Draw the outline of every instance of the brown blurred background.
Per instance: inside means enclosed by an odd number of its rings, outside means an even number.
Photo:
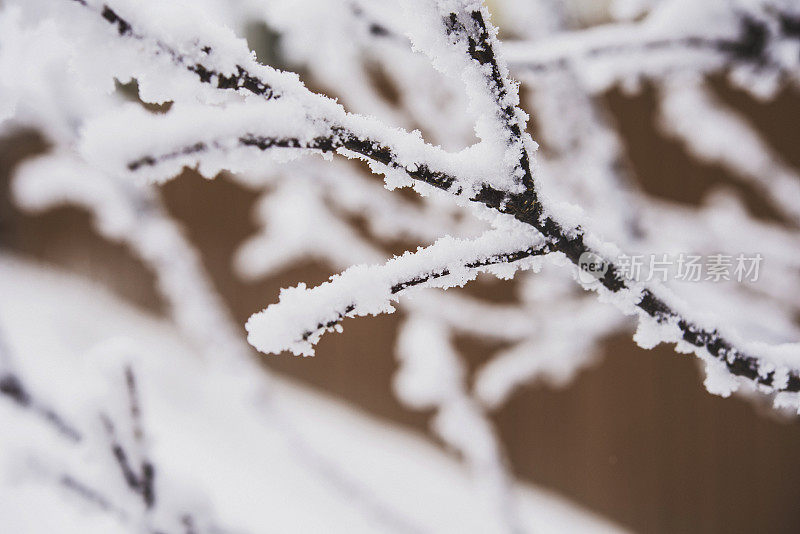
[[[739,398],[723,399],[706,393],[695,359],[675,354],[668,346],[651,351],[640,350],[627,335],[608,340],[604,357],[563,390],[536,383],[521,390],[493,416],[507,448],[510,462],[518,476],[554,491],[633,530],[641,532],[800,532],[800,463],[794,453],[800,449],[800,420],[783,418],[755,402]],[[122,247],[105,241],[93,232],[87,213],[64,207],[34,217],[13,208],[8,197],[9,173],[21,159],[44,149],[42,142],[33,132],[21,132],[0,141],[0,247],[92,278],[142,308],[164,314],[151,273]],[[170,212],[182,223],[240,324],[251,314],[277,299],[277,289],[303,281],[315,285],[333,272],[327,265],[307,263],[257,285],[240,281],[232,274],[230,260],[237,245],[256,230],[250,219],[255,195],[223,177],[210,182],[188,172],[161,189]],[[288,355],[261,357],[268,366],[345,400],[381,418],[427,433],[428,413],[409,412],[392,395],[391,378],[396,366],[392,351],[397,317],[383,317],[346,321],[344,334],[324,336],[315,358],[299,358]],[[629,150],[630,162],[644,189],[652,195],[697,204],[712,186],[730,180],[720,169],[688,159],[678,144],[660,137],[653,124],[653,94],[648,90],[634,97],[613,93],[605,96]],[[770,103],[757,103],[742,93],[720,88],[723,98],[745,114],[787,160],[800,168],[800,95],[786,92]],[[459,341],[474,366],[496,349],[472,338]],[[756,192],[743,190],[754,215],[770,218]],[[507,283],[484,281],[489,292],[510,296]]]

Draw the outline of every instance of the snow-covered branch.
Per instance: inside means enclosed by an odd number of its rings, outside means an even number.
[[[654,78],[659,79],[679,71],[700,73],[731,72],[737,77],[745,76],[752,90],[758,94],[775,87],[773,78],[780,76],[797,81],[798,59],[790,52],[797,47],[800,36],[800,14],[791,3],[778,0],[761,0],[739,3],[735,8],[723,0],[714,0],[700,3],[672,0],[658,4],[642,22],[621,22],[581,31],[568,32],[542,42],[507,42],[503,48],[514,71],[529,74],[575,68],[586,87],[596,91],[627,79]]]
[[[612,259],[617,250],[586,231],[583,226],[558,206],[550,206],[546,198],[540,197],[531,172],[529,150],[535,146],[521,127],[525,115],[518,109],[515,85],[508,79],[505,65],[495,54],[495,30],[486,24],[485,10],[470,10],[468,5],[443,16],[441,34],[422,35],[416,46],[444,58],[436,65],[446,73],[462,75],[474,103],[483,110],[486,96],[495,98],[493,108],[479,123],[478,132],[489,141],[472,147],[483,158],[487,144],[505,145],[499,160],[505,163],[492,172],[476,157],[455,158],[425,143],[419,136],[383,126],[375,120],[347,113],[331,101],[295,86],[299,104],[288,98],[270,102],[256,110],[247,103],[206,111],[197,119],[218,136],[209,141],[196,140],[196,130],[185,118],[197,114],[190,110],[176,111],[174,117],[149,117],[128,137],[120,129],[131,120],[100,124],[89,129],[84,147],[89,157],[102,164],[111,155],[112,167],[118,169],[121,162],[133,172],[141,168],[140,163],[170,162],[167,168],[159,171],[162,176],[174,175],[185,164],[199,165],[199,170],[211,176],[224,168],[239,170],[239,150],[336,151],[368,160],[374,171],[386,174],[392,186],[417,182],[451,192],[506,215],[540,231],[553,250],[562,253],[581,269],[581,259],[588,256],[601,258],[606,267],[595,285],[628,313],[634,312],[644,321],[664,325],[662,341],[691,346],[696,353],[720,361],[732,374],[775,390],[800,391],[800,375],[794,361],[759,354],[763,351],[745,347],[731,336],[678,309],[668,291],[658,287],[635,286],[623,277],[621,268]],[[462,45],[466,64],[447,50],[438,55],[435,47]],[[337,316],[316,322],[307,331],[314,332],[316,325],[335,324],[347,310],[339,310]],[[107,141],[116,139],[116,150],[140,152],[137,157],[118,157]],[[170,148],[155,155],[141,149],[141,144]],[[204,153],[211,147],[213,154],[206,159]],[[488,154],[499,156],[489,145]],[[146,127],[163,122],[169,126]],[[283,129],[285,138],[277,135]]]
[[[392,304],[402,294],[416,287],[435,287],[444,288],[462,286],[476,277],[479,272],[489,271],[503,277],[511,277],[516,269],[532,267],[531,258],[546,254],[549,250],[542,240],[531,234],[493,231],[473,241],[443,238],[427,248],[395,258],[380,266],[355,266],[340,274],[332,277],[330,281],[310,290],[303,285],[283,290],[279,302],[252,316],[247,324],[249,342],[263,352],[276,353],[286,350],[305,355],[313,355],[313,346],[326,331],[341,329],[340,322],[345,318],[394,312]]]

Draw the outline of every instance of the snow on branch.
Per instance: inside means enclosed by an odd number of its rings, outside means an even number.
[[[245,43],[228,30],[214,24],[194,11],[183,10],[178,6],[148,2],[146,9],[131,0],[119,0],[110,3],[93,0],[61,0],[89,15],[91,19],[81,18],[82,28],[90,21],[94,28],[102,27],[100,35],[105,35],[106,47],[110,42],[114,47],[112,36],[137,48],[145,56],[157,63],[126,66],[156,74],[159,67],[184,72],[183,80],[173,80],[172,90],[191,87],[189,80],[197,81],[210,87],[248,92],[268,100],[280,98],[287,89],[302,85],[296,75],[277,71],[257,64]],[[150,94],[151,80],[145,73],[139,73],[138,81],[149,101],[159,99],[156,76],[152,76],[154,93]],[[207,41],[199,42],[184,29],[189,27],[202,34]],[[153,22],[158,20],[159,32],[153,31]],[[170,94],[167,99],[173,99],[176,95]],[[186,40],[175,39],[183,35]]]
[[[469,97],[473,114],[477,117],[476,132],[482,140],[492,143],[507,145],[512,165],[516,163],[515,151],[521,151],[520,143],[528,115],[519,108],[519,99],[517,83],[511,81],[506,65],[498,61],[493,50],[497,43],[496,29],[488,23],[489,11],[478,1],[465,0],[451,3],[407,1],[403,4],[408,14],[416,22],[411,36],[414,46],[425,52],[438,69],[449,76],[462,81]]]
[[[294,288],[282,290],[279,302],[252,316],[247,323],[248,341],[262,352],[273,353],[289,350],[298,355],[313,355],[313,346],[325,332],[342,329],[339,323],[345,318],[394,312],[392,304],[403,294],[415,287],[435,287],[444,288],[462,286],[476,277],[479,272],[490,272],[505,278],[512,276],[517,269],[527,269],[533,267],[532,258],[546,254],[550,250],[539,237],[524,232],[512,233],[494,230],[472,241],[444,237],[429,247],[393,259],[381,266],[354,266],[310,291],[302,284]]]
[[[455,40],[467,62],[461,61],[468,89],[476,103],[485,95],[493,95],[497,113],[484,116],[486,140],[455,157],[425,143],[418,134],[385,127],[376,120],[347,113],[338,105],[300,86],[294,87],[299,99],[292,103],[288,97],[268,102],[258,110],[246,103],[203,111],[196,119],[213,132],[230,132],[227,137],[202,138],[185,118],[196,113],[188,110],[137,123],[137,133],[129,134],[117,117],[117,125],[88,128],[84,146],[89,157],[101,162],[112,154],[112,166],[119,170],[121,162],[132,172],[163,162],[168,168],[159,170],[161,177],[173,175],[185,164],[199,165],[199,170],[211,176],[224,167],[236,170],[242,159],[234,157],[243,149],[336,152],[367,160],[375,172],[386,174],[392,187],[420,183],[444,190],[507,215],[539,231],[553,250],[562,253],[581,270],[581,257],[599,257],[607,267],[593,287],[610,296],[627,313],[636,313],[644,323],[656,323],[663,337],[659,341],[679,344],[679,348],[691,347],[698,355],[718,361],[732,374],[772,390],[800,391],[800,367],[793,359],[766,355],[796,351],[796,346],[778,350],[747,347],[733,341],[733,336],[694,317],[692,312],[678,309],[668,291],[655,284],[647,288],[627,281],[612,257],[618,250],[586,230],[583,223],[562,206],[554,205],[538,192],[530,167],[530,151],[536,146],[522,130],[524,115],[518,108],[515,86],[508,78],[504,61],[496,56],[496,30],[486,22],[485,11],[468,2],[442,17],[450,4],[442,3],[436,15],[442,23],[439,37],[422,37],[416,45],[446,59],[440,67],[451,75],[459,63],[450,52],[434,50]],[[345,306],[323,321],[312,321],[301,334],[309,336],[349,313]],[[496,145],[504,146],[500,166],[489,170],[486,157],[497,158]],[[158,137],[158,146],[171,148],[154,154],[140,149]],[[282,349],[298,341],[283,339],[273,346],[261,339],[259,346]],[[138,151],[137,155],[113,158],[115,151]],[[159,133],[161,121],[172,125]],[[479,77],[486,90],[475,88]],[[300,344],[300,352],[308,352],[308,345]],[[266,120],[271,113],[279,120]],[[653,339],[643,345],[653,346]]]
[[[303,111],[296,106],[275,102],[265,106],[254,107],[245,103],[221,108],[177,105],[166,115],[158,116],[147,113],[132,104],[122,113],[110,114],[93,122],[84,133],[83,150],[89,160],[103,164],[111,173],[121,166],[152,180],[175,176],[185,166],[198,166],[201,173],[212,177],[225,167],[230,169],[237,160],[247,160],[242,153],[250,150],[269,151],[273,155],[285,148],[289,158],[302,150],[326,153],[334,150],[334,132],[325,123],[308,121]],[[124,143],[108,143],[109,136],[118,139],[127,139]],[[223,165],[217,162],[225,157]]]
[[[676,71],[709,72],[732,71],[736,77],[745,76],[754,92],[760,94],[774,86],[771,78],[782,77],[797,80],[798,60],[792,52],[800,40],[800,14],[794,4],[779,0],[759,0],[741,3],[733,8],[726,0],[712,0],[704,2],[689,2],[682,0],[669,0],[657,5],[644,21],[616,23],[585,30],[568,32],[542,42],[507,42],[504,47],[514,72],[530,74],[574,68],[590,90],[598,91],[625,79],[644,77],[660,78]]]

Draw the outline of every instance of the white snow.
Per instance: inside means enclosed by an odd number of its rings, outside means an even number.
[[[218,524],[242,532],[263,532],[265,527],[283,532],[325,532],[428,531],[493,532],[496,526],[479,501],[466,472],[457,462],[416,435],[375,420],[328,397],[282,379],[273,380],[268,400],[247,396],[237,373],[201,359],[165,321],[131,309],[103,290],[84,281],[4,255],[0,261],[0,322],[15,368],[32,390],[67,415],[90,424],[108,403],[95,402],[108,389],[117,397],[120,387],[112,385],[122,360],[134,363],[151,457],[156,464],[157,498],[166,500],[168,512],[181,506],[207,511]],[[83,451],[59,436],[39,419],[0,396],[0,418],[4,427],[15,429],[0,436],[0,508],[6,527],[16,532],[39,532],[52,528],[61,532],[131,532],[131,525],[101,512],[58,484],[46,467],[71,468],[72,472],[123,500],[124,491],[113,468],[105,467],[104,448]],[[518,484],[514,490],[523,526],[536,532],[615,532],[619,529],[541,490]],[[291,419],[297,434],[287,434],[281,418]],[[281,416],[269,415],[268,404],[279,410]]]

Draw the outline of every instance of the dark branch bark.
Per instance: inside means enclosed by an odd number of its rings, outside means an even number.
[[[129,488],[134,492],[140,495],[147,508],[152,508],[155,503],[155,489],[154,485],[155,473],[154,465],[147,457],[142,449],[144,437],[140,419],[140,409],[136,387],[135,377],[131,368],[126,365],[125,370],[125,381],[128,405],[128,409],[131,416],[132,434],[134,439],[140,450],[141,459],[137,470],[132,466],[128,454],[116,435],[115,425],[109,416],[101,413],[101,419],[109,437],[112,453]]]
[[[74,426],[69,423],[54,409],[31,395],[27,388],[17,375],[8,372],[0,376],[0,396],[5,396],[21,408],[30,410],[50,425],[63,436],[71,441],[79,441],[81,436]]]

